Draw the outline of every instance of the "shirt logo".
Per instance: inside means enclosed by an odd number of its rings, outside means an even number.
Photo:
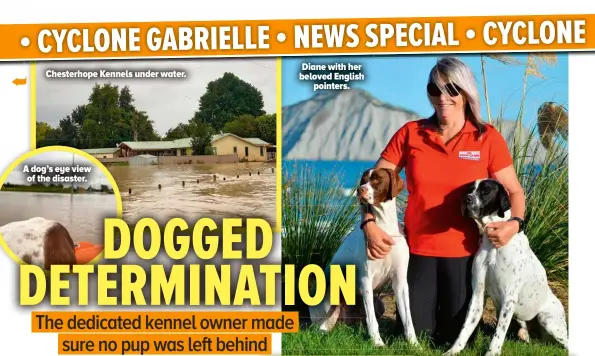
[[[480,151],[459,151],[459,159],[468,160],[479,161],[480,159]]]

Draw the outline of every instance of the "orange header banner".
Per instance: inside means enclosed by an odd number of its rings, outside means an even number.
[[[538,15],[534,16],[493,16],[471,17],[347,19],[224,21],[195,22],[36,24],[0,25],[0,60],[33,60],[56,59],[165,57],[283,56],[304,55],[452,52],[574,51],[586,51],[595,49],[595,39],[592,28],[595,21],[595,15]]]

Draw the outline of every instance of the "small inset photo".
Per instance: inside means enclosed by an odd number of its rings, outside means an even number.
[[[102,164],[89,154],[69,147],[53,146],[31,151],[17,159],[0,177],[0,243],[6,252],[15,262],[36,265],[48,271],[52,265],[69,265],[95,263],[101,258],[103,250],[103,222],[105,218],[121,217],[121,200],[118,189],[111,174]]]

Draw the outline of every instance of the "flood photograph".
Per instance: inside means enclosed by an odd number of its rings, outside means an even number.
[[[0,191],[0,234],[3,242],[15,255],[26,262],[37,264],[47,262],[46,254],[54,257],[62,255],[66,260],[57,261],[68,263],[67,255],[81,263],[89,262],[99,255],[103,248],[103,219],[117,217],[118,200],[109,178],[102,169],[82,155],[71,152],[55,151],[39,152],[19,162],[13,170],[5,172]]]
[[[108,168],[120,187],[124,207],[123,220],[135,222],[144,217],[150,217],[164,223],[171,218],[180,217],[193,221],[201,217],[207,217],[217,220],[228,217],[249,218],[253,217],[266,219],[273,227],[275,223],[276,176],[274,172],[275,166],[270,163],[248,162],[238,163],[179,165],[165,166],[161,165],[139,166],[112,166]]]
[[[225,218],[264,218],[274,227],[276,223],[276,116],[275,112],[276,70],[274,59],[194,60],[136,60],[37,63],[37,90],[36,135],[37,147],[60,145],[77,148],[97,158],[113,176],[121,194],[124,220],[133,225],[141,218],[149,217],[163,223],[176,216],[193,222],[205,216],[217,220]],[[110,78],[85,79],[93,76],[77,74],[97,72],[102,70],[115,74]],[[117,73],[155,72],[151,77],[118,77]],[[172,70],[183,72],[185,76],[178,78],[161,78],[158,74]]]

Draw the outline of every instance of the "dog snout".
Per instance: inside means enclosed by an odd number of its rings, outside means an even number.
[[[461,205],[461,211],[463,216],[471,217],[476,215],[477,212],[479,208],[477,200],[473,194],[469,194],[465,196]]]
[[[366,202],[370,199],[368,189],[364,186],[360,186],[357,190],[358,196],[361,202]]]
[[[367,195],[367,191],[364,187],[360,186],[359,188],[358,186],[357,192],[359,197],[365,197],[363,196]]]

